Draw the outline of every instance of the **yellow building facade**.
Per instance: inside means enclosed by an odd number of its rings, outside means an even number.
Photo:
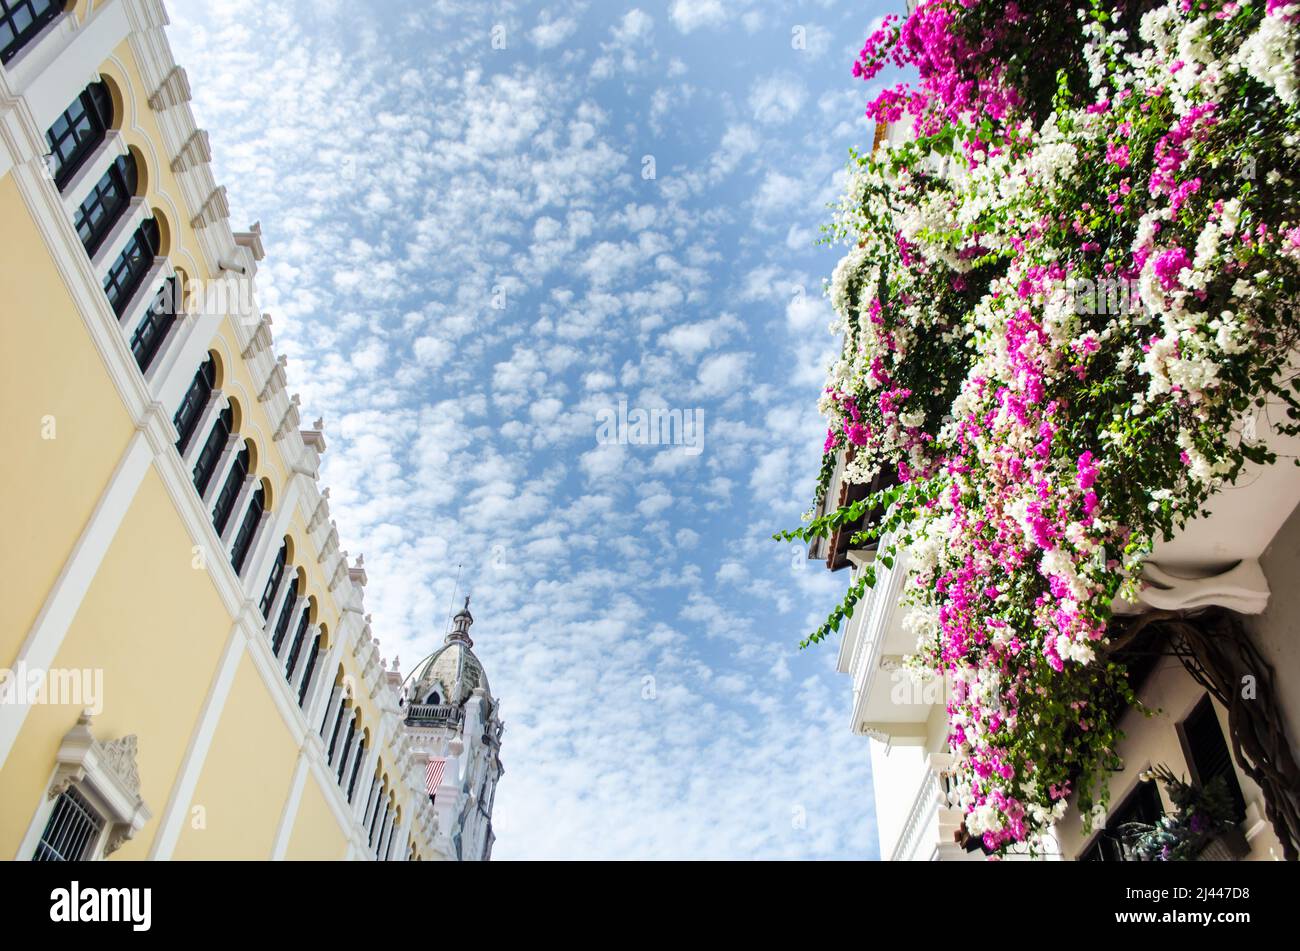
[[[250,291],[263,251],[259,229],[231,230],[224,191],[212,178],[207,136],[194,125],[185,73],[173,62],[159,0],[2,0],[0,18],[0,438],[12,455],[0,474],[0,518],[9,531],[0,562],[0,856],[16,859],[439,859],[437,817],[426,791],[426,763],[404,729],[399,676],[382,661],[363,604],[365,569],[342,551],[317,474],[325,442],[319,426],[303,429],[266,317]]]

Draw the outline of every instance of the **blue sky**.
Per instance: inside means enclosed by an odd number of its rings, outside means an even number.
[[[839,189],[849,145],[869,143],[865,86],[849,74],[854,55],[885,5],[691,0],[641,3],[313,2],[170,0],[170,40],[192,80],[197,121],[210,131],[217,179],[228,187],[235,227],[261,220],[267,249],[258,289],[307,421],[323,415],[329,447],[322,467],[344,549],[366,555],[368,605],[386,657],[400,656],[405,671],[442,641],[458,563],[474,602],[476,644],[506,722],[494,857],[875,857],[876,849],[867,741],[849,734],[850,681],[834,672],[835,642],[801,653],[797,641],[826,614],[845,584],[769,534],[796,524],[810,500],[825,429],[815,412],[825,364],[835,347],[821,288],[839,253],[813,243]],[[597,445],[597,419],[624,398],[634,408],[704,410],[703,452],[667,446]]]

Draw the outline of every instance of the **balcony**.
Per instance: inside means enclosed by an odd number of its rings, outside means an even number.
[[[417,726],[458,726],[464,718],[464,712],[462,708],[452,704],[411,704],[406,707],[406,721],[408,725]]]

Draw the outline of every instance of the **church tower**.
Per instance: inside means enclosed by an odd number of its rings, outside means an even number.
[[[503,772],[498,752],[504,727],[481,662],[473,652],[470,631],[473,621],[467,596],[464,608],[456,615],[442,647],[417,666],[403,693],[404,727],[417,761],[427,762],[426,783],[438,820],[437,843],[445,859],[460,861],[490,860],[494,836],[491,819],[496,784]]]

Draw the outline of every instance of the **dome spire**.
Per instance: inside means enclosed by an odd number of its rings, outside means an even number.
[[[471,648],[473,643],[468,630],[473,623],[473,618],[469,610],[470,597],[466,595],[464,608],[454,616],[452,629],[445,638],[445,643],[450,644],[454,642],[460,642]]]

